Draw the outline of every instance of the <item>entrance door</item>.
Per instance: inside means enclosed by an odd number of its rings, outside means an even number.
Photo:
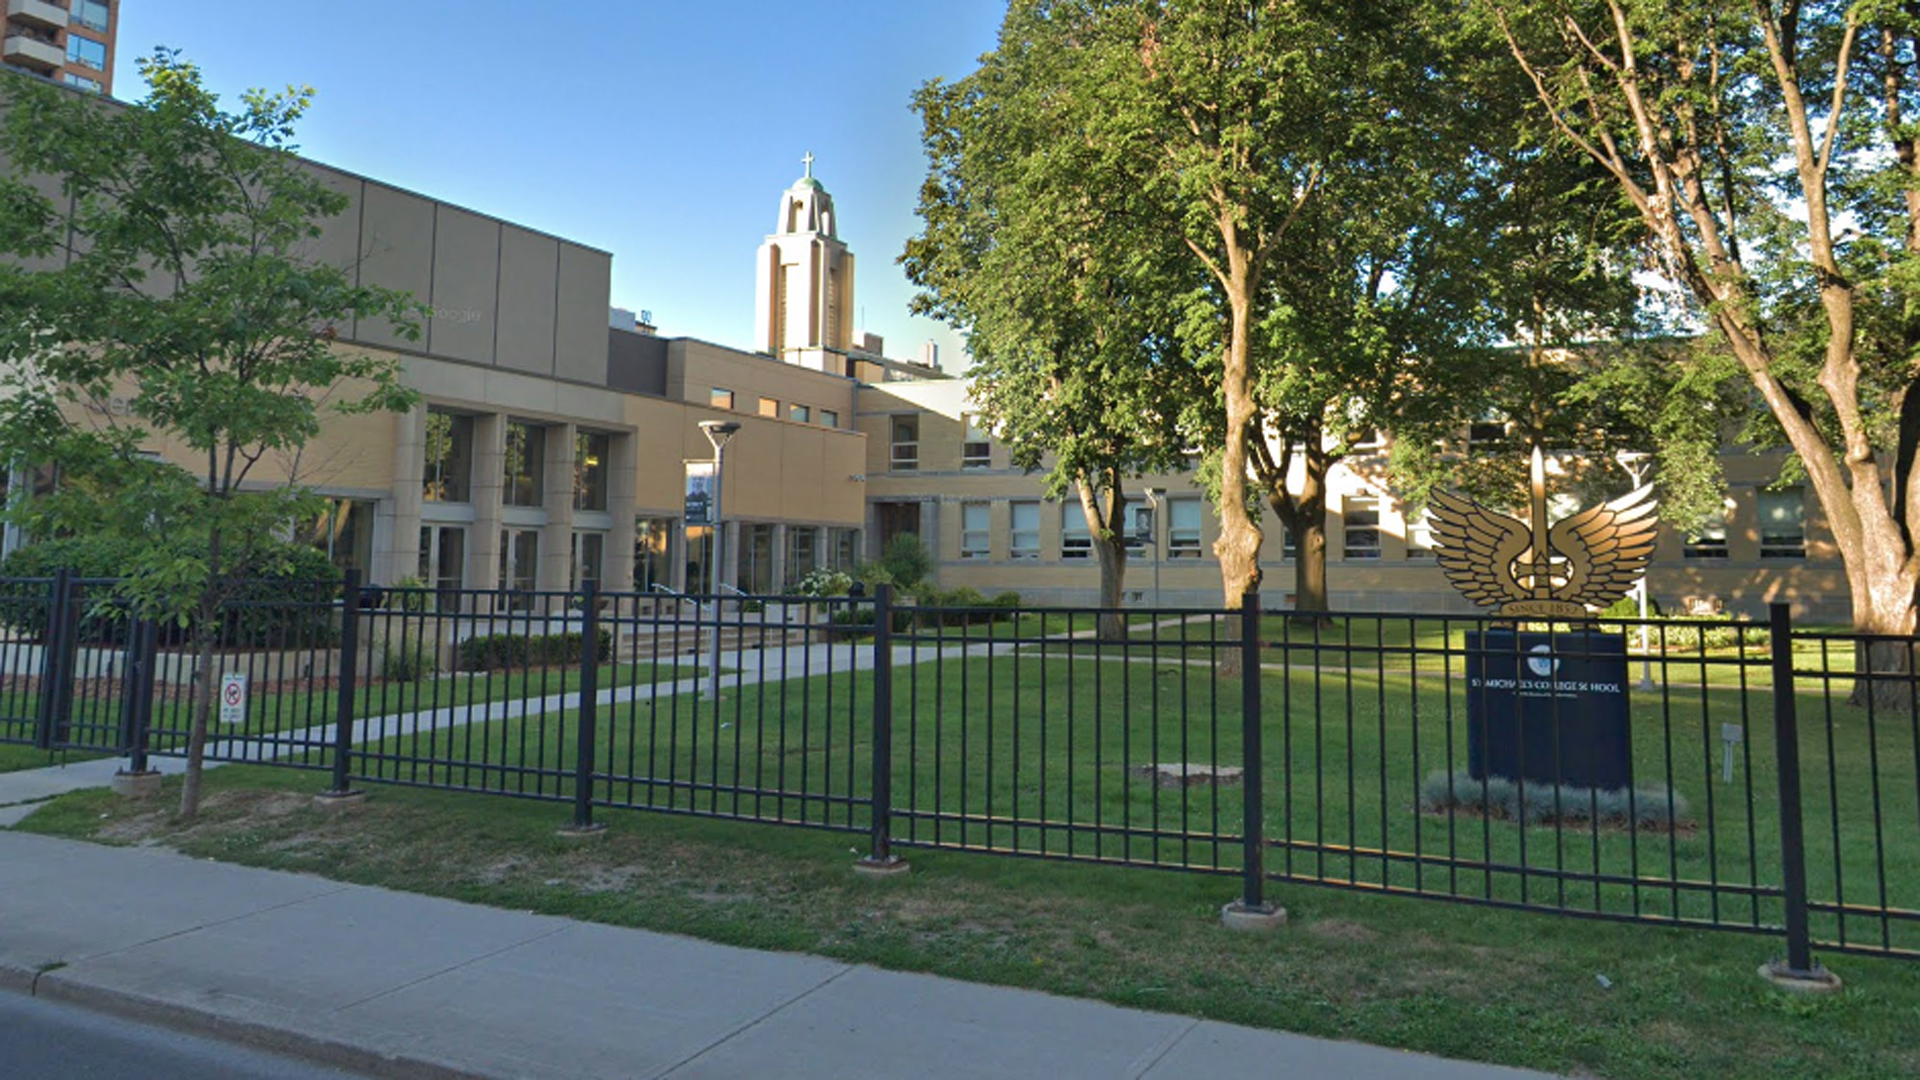
[[[903,535],[918,536],[920,529],[920,504],[911,502],[884,502],[875,504],[875,511],[879,542],[882,550],[895,538]]]

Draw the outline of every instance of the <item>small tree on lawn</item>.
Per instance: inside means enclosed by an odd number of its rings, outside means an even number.
[[[66,495],[18,510],[35,530],[116,529],[146,538],[142,555],[127,569],[126,593],[144,614],[188,627],[198,673],[180,815],[195,816],[212,705],[214,658],[223,608],[310,500],[297,487],[254,476],[262,460],[294,456],[320,429],[323,412],[402,410],[413,404],[392,360],[334,347],[335,328],[353,319],[384,319],[411,337],[418,308],[404,293],[355,283],[352,269],[320,264],[308,254],[324,223],[349,203],[293,154],[292,130],[311,102],[312,90],[248,91],[236,112],[224,111],[195,66],[159,49],[139,64],[150,93],[130,107],[16,76],[0,77],[0,155],[10,164],[0,186],[0,439],[18,459],[57,463]],[[150,443],[176,448],[194,463],[188,470],[143,460]]]

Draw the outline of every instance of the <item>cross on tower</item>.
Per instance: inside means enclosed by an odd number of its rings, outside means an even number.
[[[805,167],[805,175],[808,179],[812,177],[812,168],[815,157],[809,149],[802,160]]]

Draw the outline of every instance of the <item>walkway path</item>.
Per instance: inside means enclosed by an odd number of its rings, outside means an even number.
[[[1243,1076],[1364,1080],[1523,1080],[1536,1074],[841,963],[804,955],[757,952],[656,933],[590,924],[188,858],[154,849],[115,848],[0,831],[0,987],[286,1051],[380,1076],[590,1079],[855,1080],[907,1077],[1167,1080]]]

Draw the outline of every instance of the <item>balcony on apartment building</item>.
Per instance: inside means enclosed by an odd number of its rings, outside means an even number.
[[[61,67],[66,61],[66,52],[45,33],[14,28],[10,23],[3,44],[0,48],[0,58],[10,64],[47,74]]]
[[[68,5],[58,0],[7,0],[7,20],[9,24],[30,26],[50,30],[66,29],[69,21]]]

